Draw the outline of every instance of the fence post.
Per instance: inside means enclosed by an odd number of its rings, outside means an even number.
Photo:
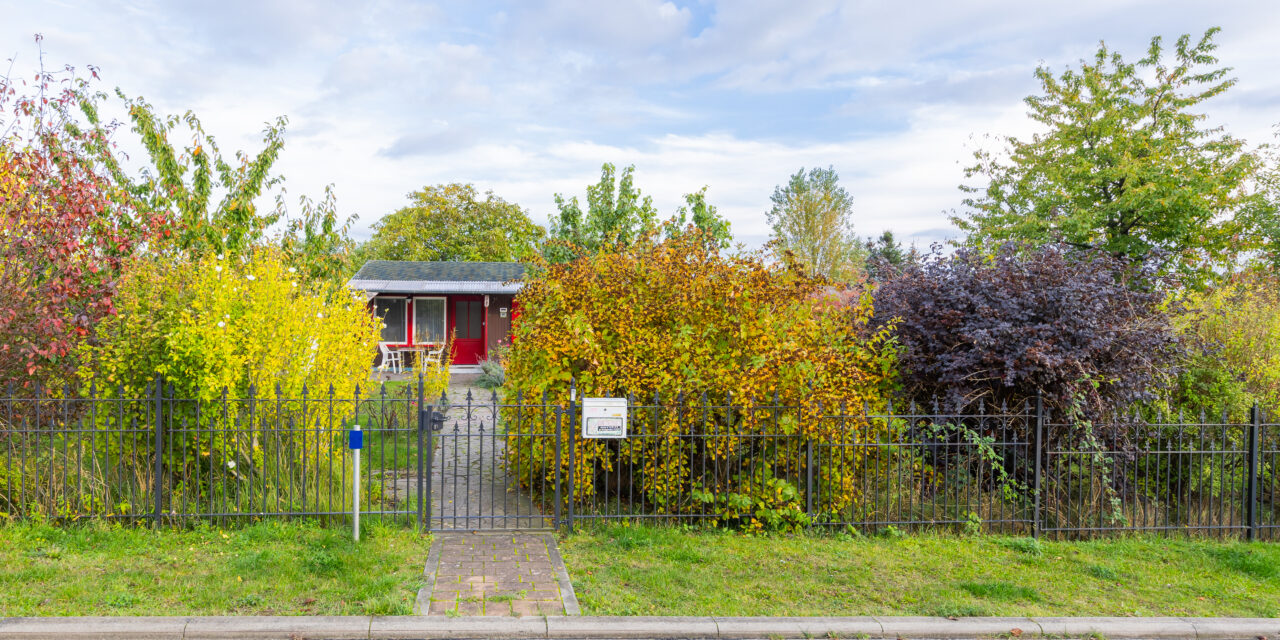
[[[424,394],[424,383],[423,374],[420,370],[418,375],[417,396],[418,421],[417,438],[417,462],[418,470],[417,477],[418,507],[417,530],[422,533],[425,524],[424,495],[425,482],[424,477],[424,429],[431,430],[431,415],[424,412],[425,399]]]
[[[571,378],[570,399],[568,408],[569,414],[569,462],[568,483],[569,499],[567,503],[567,531],[572,534],[574,528],[575,469],[575,450],[576,440],[575,436],[576,392],[576,379]]]
[[[425,529],[429,530],[432,510],[432,493],[434,441],[434,420],[435,416],[434,405],[428,405],[425,414],[421,414],[425,423],[419,433],[419,442],[422,443],[422,433],[425,429],[425,471],[423,467],[424,446],[419,446],[419,478],[422,485],[422,492],[419,496],[419,503],[422,510],[422,519],[425,524]]]
[[[1246,534],[1246,539],[1250,541],[1257,539],[1258,531],[1257,513],[1259,469],[1259,457],[1261,414],[1259,406],[1255,403],[1251,411],[1251,422],[1249,432],[1248,469],[1248,480],[1246,496],[1246,515],[1248,528]]]
[[[1034,504],[1032,530],[1033,538],[1038,539],[1041,533],[1042,485],[1042,459],[1044,447],[1044,413],[1042,392],[1037,389],[1036,400],[1036,407],[1034,443],[1034,455],[1033,498]]]
[[[161,376],[157,376],[155,381],[154,400],[154,452],[155,457],[153,473],[153,526],[158,528],[162,511],[162,503],[163,495],[162,491],[163,435],[162,409],[163,405],[163,380]]]
[[[810,519],[811,524],[814,517],[814,502],[813,498],[814,488],[814,444],[811,437],[807,437],[805,444],[806,493],[806,514]]]
[[[555,443],[555,466],[554,489],[555,493],[554,512],[554,516],[553,520],[557,531],[559,531],[561,526],[562,499],[561,480],[562,473],[561,469],[562,423],[562,409],[556,406],[555,413],[556,422]]]

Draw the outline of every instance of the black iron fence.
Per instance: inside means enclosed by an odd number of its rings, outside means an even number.
[[[765,529],[854,528],[868,532],[950,530],[1077,538],[1124,531],[1181,532],[1220,537],[1280,539],[1280,426],[1255,410],[1250,419],[1120,416],[1089,422],[1064,420],[1033,404],[992,410],[980,404],[963,410],[804,406],[701,396],[629,398],[626,438],[583,438],[581,401],[514,394],[427,397],[419,380],[336,398],[331,390],[288,398],[251,389],[241,397],[180,398],[161,385],[128,399],[121,390],[75,396],[67,390],[0,397],[0,513],[7,517],[104,518],[171,523],[195,520],[230,522],[271,518],[312,518],[346,522],[358,491],[363,517],[433,529],[557,528],[610,520],[661,521]],[[366,435],[360,475],[353,478],[353,453],[347,449],[347,430],[358,423]]]

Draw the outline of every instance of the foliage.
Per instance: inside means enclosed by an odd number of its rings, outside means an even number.
[[[299,217],[289,220],[285,231],[280,239],[280,245],[289,264],[300,272],[304,280],[317,283],[326,282],[337,284],[344,279],[355,245],[348,235],[354,216],[340,223],[337,211],[336,199],[332,187],[326,187],[324,198],[318,202],[304,196],[299,201],[301,212]],[[277,204],[277,211],[286,210],[282,193]]]
[[[476,381],[479,387],[487,389],[496,389],[503,386],[506,381],[505,362],[508,357],[510,346],[501,345],[491,350],[487,358],[479,363],[481,372]]]
[[[1035,71],[1044,93],[1026,98],[1032,119],[1049,130],[1026,141],[1008,136],[1003,153],[979,149],[965,175],[987,179],[986,186],[963,186],[970,211],[952,221],[970,233],[970,244],[991,244],[1013,239],[1035,245],[1056,242],[1103,250],[1122,257],[1159,260],[1163,269],[1194,285],[1214,278],[1214,270],[1230,266],[1240,250],[1247,247],[1249,215],[1238,215],[1256,205],[1257,195],[1244,190],[1257,175],[1257,156],[1246,151],[1242,141],[1202,124],[1205,114],[1194,111],[1204,102],[1226,91],[1236,83],[1214,57],[1216,29],[1210,29],[1194,45],[1186,34],[1176,41],[1173,61],[1167,62],[1161,38],[1153,38],[1145,57],[1131,64],[1102,44],[1093,59],[1056,77],[1046,66]]]
[[[247,397],[251,387],[265,394],[277,389],[286,397],[300,397],[305,384],[315,393],[327,394],[331,387],[338,397],[351,396],[357,384],[367,380],[379,332],[363,301],[354,296],[333,296],[302,279],[277,250],[263,249],[244,257],[210,256],[197,261],[138,261],[120,283],[119,314],[104,321],[100,331],[102,345],[87,349],[88,362],[81,376],[106,385],[123,385],[126,397],[136,397],[158,373],[182,397],[214,400],[226,389],[234,397]]]
[[[452,183],[425,187],[408,195],[412,203],[384,217],[374,224],[372,238],[359,251],[360,264],[368,260],[454,261],[522,261],[536,255],[546,231],[530,219],[526,211],[487,191],[482,199],[473,185]]]
[[[853,419],[842,426],[818,419],[821,406],[877,404],[893,368],[894,350],[886,329],[868,331],[869,299],[845,305],[849,295],[829,294],[824,282],[754,255],[727,256],[697,235],[683,234],[662,241],[647,237],[626,250],[603,251],[572,263],[542,266],[532,272],[518,299],[523,312],[514,329],[513,346],[507,366],[507,394],[537,397],[546,392],[551,403],[567,403],[571,379],[583,395],[656,394],[658,410],[635,413],[631,428],[654,436],[618,448],[601,441],[573,438],[575,471],[584,479],[620,463],[638,470],[630,485],[659,509],[669,513],[693,508],[688,487],[696,482],[728,483],[729,477],[698,478],[692,476],[730,460],[768,461],[779,475],[794,471],[797,458],[770,451],[776,443],[741,436],[766,428],[775,429],[781,438],[844,438],[851,442],[867,436],[868,424]],[[775,421],[759,412],[717,412],[698,421],[681,422],[682,408],[703,393],[715,398],[805,406],[805,416],[789,415]],[[859,464],[847,447],[848,460],[833,452],[824,482],[840,488],[822,508],[841,509],[857,498],[856,489],[840,481]],[[532,485],[550,471],[540,443],[517,437],[508,448]],[[575,484],[578,500],[590,500],[607,489],[585,480]],[[680,437],[704,429],[717,429],[717,440]],[[519,423],[514,429],[541,427]]]
[[[679,208],[676,215],[665,226],[665,232],[668,237],[681,233],[700,232],[706,240],[722,250],[728,248],[732,240],[729,221],[718,214],[716,207],[707,203],[706,194],[708,187],[705,186],[697,192],[684,195],[687,205]]]
[[[766,215],[773,232],[773,240],[781,252],[790,253],[810,275],[821,275],[837,281],[852,281],[860,273],[864,258],[862,245],[854,233],[852,222],[852,197],[839,183],[838,175],[831,166],[826,169],[815,167],[807,172],[802,168],[790,178],[786,186],[777,186],[771,198],[773,205]]]
[[[34,95],[19,95],[8,80],[0,77],[0,240],[0,387],[15,383],[23,387],[60,382],[76,368],[74,354],[78,346],[91,339],[97,323],[115,312],[116,282],[128,257],[144,242],[156,239],[164,227],[163,220],[141,214],[118,199],[118,190],[105,172],[84,150],[101,143],[107,132],[68,132],[63,126],[63,110],[75,100],[84,81],[69,71],[58,75],[41,71]]]
[[[565,262],[602,251],[623,250],[658,228],[657,221],[658,214],[651,197],[642,195],[634,183],[634,166],[627,166],[618,177],[615,165],[607,163],[602,166],[600,182],[587,186],[587,209],[584,213],[577,197],[566,199],[560,193],[555,196],[559,214],[552,219],[548,243],[544,246],[543,257],[553,263]],[[686,232],[690,225],[701,231],[701,238],[719,248],[727,247],[731,238],[728,221],[718,215],[715,208],[706,202],[706,186],[697,192],[684,196],[688,207],[681,207],[664,228],[668,237]]]
[[[991,258],[976,250],[964,248],[947,257],[936,251],[922,264],[912,264],[875,290],[876,326],[897,322],[896,334],[905,349],[901,360],[903,389],[909,397],[927,403],[937,400],[956,406],[969,406],[981,399],[994,408],[1003,404],[1016,408],[1042,394],[1047,405],[1071,413],[1097,416],[1113,407],[1147,399],[1175,356],[1177,339],[1163,310],[1158,278],[1146,266],[1133,266],[1113,256],[1052,245],[1032,249],[1006,244]]]
[[[1187,312],[1177,319],[1177,326],[1189,348],[1190,361],[1179,375],[1173,398],[1176,404],[1194,410],[1205,408],[1226,410],[1235,420],[1246,418],[1250,405],[1258,403],[1269,411],[1280,411],[1280,285],[1275,274],[1254,271],[1241,274],[1216,289],[1190,294],[1186,301]]]
[[[916,262],[920,261],[920,255],[914,246],[908,250],[904,250],[891,231],[885,230],[878,239],[867,238],[864,246],[865,256],[865,269],[868,279],[874,282],[880,282],[889,278],[899,271],[909,262]]]
[[[1250,257],[1256,265],[1280,273],[1280,143],[1280,123],[1275,128],[1275,137],[1277,141],[1260,150],[1261,168],[1256,177],[1259,197],[1248,211],[1245,226],[1253,232],[1253,237],[1247,240],[1249,246],[1258,248],[1256,254]]]
[[[198,261],[171,260],[135,261],[120,284],[119,313],[104,320],[99,330],[101,345],[83,349],[83,395],[125,399],[149,397],[157,376],[167,384],[166,396],[187,400],[166,405],[166,445],[160,459],[175,492],[202,500],[226,499],[232,493],[270,491],[281,482],[314,488],[313,497],[321,487],[347,482],[329,462],[343,453],[333,433],[355,413],[352,402],[326,403],[327,398],[352,398],[357,386],[366,381],[380,331],[362,300],[304,281],[276,249],[262,249],[247,257],[210,256]],[[147,403],[121,403],[120,415],[94,415],[107,426],[131,419],[147,421]],[[229,397],[236,407],[250,407],[247,416],[204,409]],[[143,431],[127,450],[135,454],[152,450],[151,436]]]
[[[105,167],[131,208],[172,220],[174,233],[151,247],[153,253],[185,256],[196,259],[212,255],[243,256],[262,246],[277,245],[285,251],[288,260],[308,278],[322,278],[335,285],[344,273],[352,245],[347,233],[355,216],[340,221],[331,185],[319,203],[302,197],[300,217],[291,218],[286,202],[283,176],[271,172],[283,148],[287,118],[281,117],[263,127],[263,147],[255,156],[238,150],[232,158],[226,157],[194,112],[163,116],[142,98],[130,98],[118,89],[116,95],[128,110],[130,122],[147,154],[148,165],[134,176],[127,162],[122,162],[113,145],[103,142],[90,148],[97,161]],[[83,117],[83,122],[64,109],[66,130],[75,133],[90,131],[101,141],[116,123],[104,124],[100,113],[109,96],[83,86],[77,89],[74,102]],[[257,199],[274,194],[275,209],[260,210]],[[285,221],[285,232],[277,239],[269,235],[272,226]],[[191,142],[179,147],[172,140],[186,136]]]
[[[739,490],[722,493],[694,489],[691,494],[693,500],[711,508],[717,516],[708,523],[714,526],[721,521],[743,520],[744,528],[749,531],[801,531],[812,523],[801,493],[797,486],[786,479],[775,476],[772,468],[766,464],[758,467],[751,473],[738,473],[733,483]]]

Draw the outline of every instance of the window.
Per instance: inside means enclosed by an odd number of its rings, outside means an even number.
[[[439,344],[445,342],[446,324],[445,312],[446,308],[445,299],[436,297],[429,298],[419,297],[414,299],[414,320],[413,324],[414,342],[418,344],[431,343]]]
[[[482,339],[483,307],[481,301],[470,301],[456,300],[455,305],[455,323],[456,339]]]
[[[381,331],[380,341],[394,343],[407,343],[407,300],[403,298],[375,297],[374,302],[374,310],[375,316],[381,319],[384,325]]]

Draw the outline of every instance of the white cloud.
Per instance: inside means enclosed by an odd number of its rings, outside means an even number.
[[[529,208],[540,219],[553,211],[553,193],[580,194],[597,179],[600,163],[637,164],[637,183],[669,214],[687,193],[703,186],[742,236],[760,237],[772,188],[802,166],[834,165],[854,197],[858,229],[869,236],[885,228],[935,237],[962,196],[956,189],[978,133],[1027,134],[1020,98],[1037,89],[1031,72],[1040,60],[1058,70],[1091,53],[1101,38],[1130,57],[1141,55],[1151,34],[1197,33],[1221,24],[1221,56],[1241,82],[1209,107],[1214,122],[1255,143],[1270,139],[1280,104],[1274,72],[1280,61],[1272,36],[1280,27],[1280,6],[1266,3],[1090,0],[1054,5],[1010,1],[881,3],[816,0],[786,2],[626,0],[601,4],[584,0],[433,4],[386,0],[370,3],[234,0],[217,4],[72,0],[18,5],[0,25],[0,42],[25,70],[35,58],[30,34],[42,31],[51,65],[97,63],[109,86],[146,97],[165,113],[197,112],[225,150],[259,148],[262,123],[282,114],[290,116],[289,136],[277,168],[287,176],[290,195],[318,194],[326,183],[336,183],[340,207],[363,215],[356,234],[364,234],[376,217],[401,205],[407,192],[433,182],[469,181]]]

